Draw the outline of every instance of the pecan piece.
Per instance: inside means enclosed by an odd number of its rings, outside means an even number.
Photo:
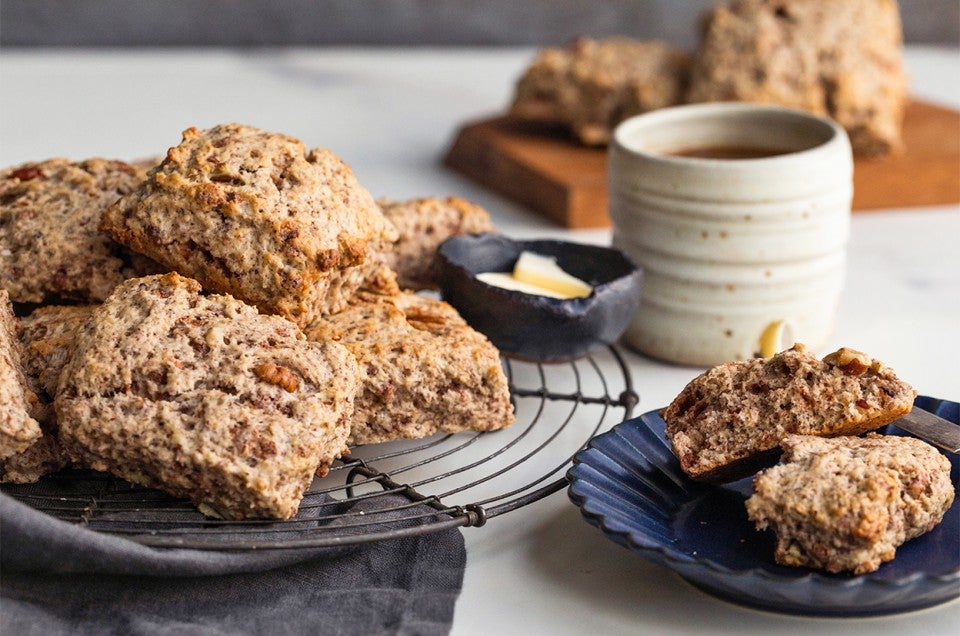
[[[253,371],[256,376],[265,382],[279,386],[288,392],[295,392],[299,386],[299,378],[293,371],[286,367],[277,365],[271,362],[265,362],[254,369]]]

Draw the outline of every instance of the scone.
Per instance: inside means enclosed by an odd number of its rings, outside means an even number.
[[[738,0],[715,7],[706,20],[702,43],[693,61],[688,101],[745,101],[778,104],[833,118],[847,131],[856,155],[883,155],[902,146],[901,128],[908,87],[902,61],[902,35],[899,11],[895,0],[853,0],[829,2],[818,0]]]
[[[768,359],[757,359],[727,363],[713,368],[691,381],[661,414],[666,424],[666,433],[683,471],[694,480],[725,481],[751,474],[756,468],[772,459],[782,439],[791,434],[807,434],[824,436],[853,435],[877,429],[910,411],[916,394],[912,387],[898,378],[891,369],[859,352],[844,348],[818,361],[799,344]]]
[[[350,444],[366,444],[406,438],[420,438],[439,432],[453,433],[466,430],[487,431],[506,427],[514,421],[507,380],[500,364],[498,351],[485,337],[468,326],[453,307],[444,302],[408,293],[389,296],[360,293],[344,311],[324,318],[307,329],[308,338],[320,341],[335,340],[349,349],[359,361],[362,388],[356,399],[350,438]]]
[[[21,320],[20,338],[23,354],[22,363],[28,386],[34,391],[38,399],[38,406],[34,413],[44,434],[27,449],[0,462],[0,482],[33,483],[45,475],[55,472],[67,465],[68,461],[59,444],[57,423],[53,408],[53,402],[60,374],[75,340],[76,331],[92,314],[93,306],[51,306],[39,307]]]
[[[146,169],[119,161],[95,158],[77,162],[61,159],[25,164],[0,171],[0,285],[8,291],[12,301],[20,303],[39,303],[59,299],[69,299],[90,302],[103,300],[120,281],[133,276],[159,272],[157,265],[142,257],[135,257],[126,249],[97,230],[103,211],[123,195],[133,191],[146,176]]]
[[[378,203],[386,217],[398,231],[399,238],[387,255],[387,263],[396,274],[398,283],[402,288],[416,290],[437,289],[436,270],[436,251],[442,242],[453,235],[496,231],[488,213],[480,206],[458,197],[452,196],[443,198],[434,197],[418,198],[402,201],[379,199]]]
[[[189,499],[205,514],[230,519],[292,517],[315,472],[324,473],[332,461],[344,452],[357,382],[357,364],[348,351],[337,343],[309,343],[293,322],[265,314],[227,295],[201,296],[198,282],[173,273],[122,282],[77,333],[74,348],[60,378],[55,405],[62,446],[75,462]]]
[[[393,275],[383,263],[383,254],[396,237],[396,231],[384,218],[372,197],[357,181],[349,167],[334,154],[322,149],[307,151],[300,140],[248,126],[228,123],[202,131],[192,127],[183,133],[183,142],[169,150],[165,159],[134,192],[124,197],[105,213],[100,227],[116,240],[201,283],[206,290],[230,294],[269,313],[277,313],[303,326],[320,315],[340,309],[360,286],[397,290]]]
[[[588,145],[604,145],[610,140],[613,128],[623,119],[647,111],[680,103],[686,89],[689,61],[686,53],[658,41],[637,41],[622,36],[596,40],[581,37],[566,49],[552,48],[542,49],[518,82],[510,111],[512,116],[522,119],[561,124],[569,128],[579,141]]]
[[[777,536],[775,559],[780,564],[824,569],[834,573],[846,571],[861,574],[876,570],[882,563],[893,559],[898,546],[929,531],[939,523],[953,502],[955,494],[950,478],[951,465],[947,458],[930,445],[916,438],[878,435],[871,432],[864,437],[839,437],[827,439],[811,436],[790,435],[783,442],[783,463],[761,473],[754,479],[754,493],[746,502],[748,516],[759,529],[772,528]]]
[[[19,327],[6,290],[0,288],[0,461],[23,452],[41,438],[42,432],[38,423],[31,415],[37,407],[37,398],[27,387],[21,363],[21,355],[18,333]]]

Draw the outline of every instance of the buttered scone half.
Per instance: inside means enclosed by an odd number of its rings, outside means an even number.
[[[843,348],[819,360],[799,344],[768,359],[755,359],[728,363],[712,368],[690,382],[661,414],[666,424],[666,434],[683,471],[693,479],[704,481],[727,481],[749,475],[774,456],[782,440],[789,434],[806,434],[823,436],[854,435],[878,429],[911,410],[916,391],[881,362],[854,350]]]
[[[455,235],[490,232],[495,231],[488,212],[480,206],[459,197],[425,197],[399,201],[382,198],[377,201],[386,217],[398,231],[399,239],[387,253],[387,264],[396,272],[398,285],[406,290],[437,290],[437,249],[443,241]]]
[[[58,159],[23,164],[0,171],[0,285],[9,292],[12,301],[20,303],[38,303],[61,299],[69,299],[87,302],[102,301],[117,284],[130,277],[160,272],[157,264],[141,256],[133,254],[97,230],[103,212],[123,195],[132,192],[146,176],[147,169],[120,161],[95,158],[82,161]]]
[[[267,312],[281,315],[303,326],[320,316],[343,308],[351,295],[362,287],[396,292],[394,275],[383,263],[384,254],[396,237],[396,229],[385,219],[371,195],[358,182],[349,166],[327,149],[307,150],[301,140],[239,124],[224,124],[205,130],[187,129],[180,144],[170,149],[162,162],[135,191],[106,211],[100,228],[119,242],[202,284],[205,290],[229,294]]]
[[[33,483],[45,475],[63,468],[68,462],[59,442],[57,424],[53,404],[61,371],[74,344],[76,331],[92,316],[93,307],[88,305],[66,306],[47,305],[36,309],[30,314],[20,319],[20,342],[22,346],[22,364],[27,383],[37,397],[37,406],[35,414],[43,433],[29,448],[0,462],[0,482]]]
[[[780,564],[824,569],[834,573],[846,571],[861,574],[877,570],[882,563],[893,559],[898,546],[933,529],[942,519],[956,496],[950,478],[951,465],[948,459],[931,445],[912,437],[886,436],[870,433],[863,437],[822,438],[813,436],[788,436],[783,442],[782,463],[758,474],[754,481],[754,494],[745,502],[749,518],[761,529],[772,528],[776,534],[775,560]]]
[[[438,432],[487,431],[503,428],[512,424],[514,417],[507,380],[500,363],[498,350],[481,334],[470,327],[448,303],[409,293],[386,295],[359,293],[345,310],[324,318],[307,329],[308,338],[319,341],[337,341],[351,351],[359,362],[362,387],[356,399],[350,438],[350,444],[367,444],[407,438],[421,438]]]
[[[191,500],[203,514],[229,519],[264,518],[286,519],[295,515],[304,492],[316,473],[324,474],[331,462],[345,451],[357,381],[357,365],[350,352],[335,342],[308,342],[295,324],[278,316],[260,314],[257,309],[227,295],[201,295],[198,282],[173,273],[125,281],[77,332],[74,348],[60,378],[55,404],[63,448],[77,463]]]

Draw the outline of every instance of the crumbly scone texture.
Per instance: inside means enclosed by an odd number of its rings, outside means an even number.
[[[399,201],[382,198],[377,201],[386,217],[398,231],[399,238],[387,255],[387,263],[396,274],[398,283],[403,289],[420,290],[434,290],[438,288],[436,250],[443,241],[455,235],[496,231],[488,212],[480,206],[460,197],[450,196],[446,197],[428,197]]]
[[[103,301],[115,286],[127,278],[158,272],[157,265],[142,257],[133,258],[127,249],[113,241],[97,229],[103,212],[121,196],[133,191],[146,176],[146,169],[120,161],[95,158],[77,162],[59,158],[7,168],[0,172],[0,283],[9,293],[12,300],[19,303],[38,303],[67,299],[89,302]]]
[[[23,355],[22,364],[27,383],[37,397],[37,407],[33,413],[44,434],[24,451],[0,462],[0,482],[33,483],[45,475],[62,469],[69,462],[59,443],[57,424],[53,404],[61,371],[73,346],[77,329],[87,321],[92,314],[93,306],[55,306],[51,305],[38,308],[20,320],[21,327],[19,337]]]
[[[722,481],[745,476],[744,472],[759,455],[776,450],[788,434],[805,434],[825,436],[854,435],[877,429],[911,410],[916,393],[912,387],[898,378],[891,368],[858,352],[844,348],[819,360],[798,344],[768,359],[756,359],[727,363],[713,368],[691,381],[661,414],[666,424],[666,434],[684,472],[693,479],[705,481]]]
[[[395,290],[397,285],[383,265],[383,255],[396,237],[396,231],[385,219],[372,197],[358,182],[349,166],[327,149],[306,150],[301,140],[239,124],[224,124],[205,130],[187,129],[180,144],[170,149],[163,161],[134,192],[122,198],[105,213],[100,227],[116,240],[182,274],[200,281],[206,290],[230,294],[269,313],[281,314],[302,326],[319,316],[342,308],[356,289],[365,286]]]
[[[265,315],[229,295],[201,296],[199,282],[172,273],[126,281],[98,308],[76,334],[75,346],[61,374],[55,405],[62,443],[69,456],[80,464],[191,499],[203,514],[230,519],[293,517],[315,473],[325,473],[332,461],[344,452],[354,396],[358,387],[356,362],[345,348],[335,343],[310,343],[293,323],[278,316]]]
[[[320,341],[337,341],[347,347],[359,362],[362,387],[356,399],[350,439],[351,444],[375,443],[406,438],[420,438],[439,432],[453,433],[467,430],[486,431],[499,429],[512,424],[514,417],[507,380],[501,366],[497,349],[481,334],[472,329],[448,303],[405,292],[390,296],[360,293],[345,311],[324,318],[307,329],[308,338]]]
[[[896,0],[849,0],[842,2],[824,2],[817,0],[737,0],[716,6],[707,17],[700,49],[693,60],[688,101],[745,101],[777,104],[831,117],[847,130],[855,153],[864,156],[885,154],[902,147],[901,128],[907,93],[907,81],[902,59],[902,28]]]
[[[26,450],[41,438],[42,432],[39,424],[32,415],[37,411],[39,404],[35,394],[28,388],[21,364],[21,353],[18,335],[19,326],[6,290],[0,288],[0,460],[4,460]]]
[[[56,434],[52,432],[44,431],[42,436],[23,451],[0,461],[0,483],[6,483],[27,484],[36,482],[46,475],[59,471],[67,465],[67,460]]]
[[[689,55],[660,41],[639,41],[623,37],[611,37],[603,39],[579,38],[566,48],[546,48],[540,51],[518,81],[510,111],[512,115],[522,119],[561,124],[569,128],[579,141],[588,145],[602,145],[609,142],[614,127],[629,116],[680,103],[686,90],[689,68]]]
[[[956,496],[950,478],[951,465],[946,457],[929,444],[912,437],[886,436],[870,433],[863,437],[820,438],[815,436],[791,435],[783,440],[783,463],[759,473],[754,481],[754,493],[746,502],[748,517],[761,529],[772,528],[776,534],[775,560],[780,564],[823,569],[835,573],[847,571],[860,575],[876,570],[882,563],[893,559],[898,546],[933,529],[942,519]]]
[[[23,367],[27,377],[33,379],[38,393],[42,401],[52,403],[56,393],[60,375],[74,344],[77,330],[91,318],[95,305],[46,305],[38,308],[20,320],[21,327],[20,336],[23,353]]]

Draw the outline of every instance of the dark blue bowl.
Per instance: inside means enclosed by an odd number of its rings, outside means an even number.
[[[553,240],[515,241],[497,234],[455,235],[439,247],[439,285],[443,299],[455,307],[470,325],[487,336],[500,351],[510,357],[541,362],[560,362],[577,358],[603,346],[614,343],[625,330],[639,303],[641,271],[631,260],[617,249]],[[520,254],[524,249],[555,258],[562,269],[590,284],[594,291],[586,298],[560,299],[532,295],[493,286],[476,279],[480,272],[510,272]]]
[[[655,410],[622,423],[593,439],[574,459],[574,466],[568,471],[569,495],[588,522],[602,530],[610,539],[674,571],[702,590],[733,602],[765,610],[803,615],[838,616],[873,616],[917,610],[960,598],[960,494],[935,529],[898,547],[895,559],[864,575],[835,574],[779,565],[773,560],[774,538],[772,532],[757,532],[747,517],[743,502],[752,492],[752,478],[718,487],[695,483],[684,475],[664,436],[664,423]],[[920,396],[914,404],[960,425],[960,404]],[[956,455],[948,454],[955,490],[960,482],[960,462]],[[892,424],[880,432],[896,435],[910,435]]]

